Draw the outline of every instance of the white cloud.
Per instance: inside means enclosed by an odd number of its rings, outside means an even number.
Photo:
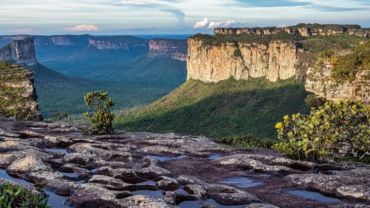
[[[80,24],[82,25],[78,25],[71,27],[65,28],[66,31],[75,32],[92,32],[97,31],[100,29],[96,26],[91,24]]]
[[[229,27],[239,25],[239,23],[234,20],[230,19],[229,20],[215,21],[209,21],[208,18],[204,18],[204,19],[199,21],[194,24],[193,28],[200,29],[207,29],[205,28],[212,29],[218,27]]]
[[[209,24],[209,22],[208,18],[204,18],[203,20],[196,22],[194,26],[192,27],[197,28],[207,28]]]

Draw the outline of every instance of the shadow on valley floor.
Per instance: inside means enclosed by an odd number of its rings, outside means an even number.
[[[197,135],[204,135],[219,138],[240,135],[251,135],[259,137],[271,138],[275,138],[276,134],[274,127],[276,122],[282,119],[284,115],[300,112],[305,113],[309,110],[304,101],[307,95],[302,84],[290,80],[277,83],[267,83],[267,81],[257,79],[249,81],[242,81],[228,80],[216,85],[220,86],[212,87],[211,85],[194,81],[189,81],[180,87],[169,95],[150,105],[140,109],[125,113],[117,119],[117,126],[125,129],[129,131],[170,132]],[[196,96],[205,96],[202,98],[195,101]],[[202,92],[205,89],[206,93]]]

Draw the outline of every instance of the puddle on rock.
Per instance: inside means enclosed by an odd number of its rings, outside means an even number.
[[[67,155],[65,154],[68,154],[68,151],[66,149],[60,148],[48,148],[44,150],[47,150],[45,151],[56,153],[63,154]]]
[[[159,199],[159,198],[163,198],[163,194],[162,191],[144,190],[140,190],[132,192],[134,196],[135,195],[143,195],[148,196],[152,198]]]
[[[189,157],[185,155],[177,156],[171,156],[155,155],[150,155],[151,158],[157,160],[161,162],[164,162],[174,160],[181,160],[186,159]]]
[[[65,172],[57,171],[57,173],[59,173],[63,175],[64,177],[71,178],[78,178],[80,175],[76,173],[72,172]]]
[[[209,199],[205,201],[185,201],[177,205],[178,207],[183,208],[198,208],[209,207],[226,208],[243,208],[247,205],[222,205],[218,203],[212,199]]]
[[[342,202],[339,199],[325,196],[323,194],[316,192],[301,190],[293,190],[288,192],[290,193],[289,194],[300,197],[307,199],[318,201],[324,203],[331,204],[338,203]]]
[[[69,206],[68,204],[67,197],[65,197],[61,196],[49,191],[45,191],[45,192],[48,196],[48,205],[52,208],[71,208],[70,204]],[[19,185],[27,187],[32,187],[33,185],[33,184],[25,180],[16,178],[11,176],[8,174],[7,174],[5,170],[0,170],[0,178],[4,179],[17,185]]]
[[[216,160],[222,157],[223,156],[219,153],[213,153],[209,155],[208,158],[210,160]]]
[[[52,208],[70,208],[73,206],[70,206],[68,202],[68,198],[63,196],[61,196],[49,191],[45,191],[45,192],[48,197],[48,205]]]
[[[256,180],[245,177],[239,177],[235,176],[233,177],[225,178],[224,180],[220,181],[220,183],[229,185],[240,188],[249,188],[259,186],[263,184],[262,182],[256,181]]]
[[[25,180],[17,178],[11,176],[4,170],[0,170],[0,178],[1,178],[8,181],[13,183],[17,185],[27,186],[28,187],[33,186],[33,184]]]

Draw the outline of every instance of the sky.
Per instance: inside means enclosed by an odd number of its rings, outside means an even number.
[[[301,23],[326,23],[349,24],[358,24],[364,27],[370,27],[370,0],[0,0],[0,34],[4,35],[15,34],[41,34],[45,35],[58,34],[94,34],[98,35],[137,34],[180,34],[209,33],[216,27],[286,26]]]

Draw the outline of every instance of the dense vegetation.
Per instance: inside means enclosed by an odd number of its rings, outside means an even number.
[[[0,114],[7,116],[13,116],[20,120],[28,119],[30,117],[28,109],[24,108],[28,101],[32,101],[32,98],[23,96],[23,94],[30,89],[25,88],[26,87],[21,85],[29,82],[30,75],[30,71],[18,65],[11,64],[0,61]]]
[[[118,127],[131,131],[173,132],[196,135],[205,135],[219,138],[239,135],[244,136],[253,136],[267,138],[276,138],[276,133],[274,129],[274,124],[284,115],[299,112],[308,112],[304,100],[307,94],[301,84],[293,80],[282,81],[275,83],[269,82],[264,79],[253,79],[246,81],[237,81],[230,79],[216,84],[208,84],[198,81],[190,80],[168,95],[153,103],[144,107],[125,112],[116,119]]]
[[[93,91],[95,92],[90,92],[85,95],[84,98],[85,104],[91,108],[93,108],[94,112],[86,112],[84,115],[92,125],[93,126],[92,131],[93,134],[112,134],[114,131],[113,125],[114,115],[112,112],[112,109],[114,105],[113,98],[109,97],[108,92],[100,91]]]
[[[358,161],[370,162],[370,106],[359,102],[355,103],[345,101],[340,102],[328,102],[318,108],[313,108],[309,115],[296,114],[284,116],[283,121],[276,124],[276,128],[278,132],[278,143],[273,147],[293,158],[314,161],[322,161],[336,159],[350,159]]]
[[[331,73],[332,78],[338,82],[351,81],[355,80],[356,76],[356,75],[359,71],[370,70],[370,41],[366,41],[368,42],[361,44],[356,47],[352,53],[342,56],[338,56],[330,57],[331,63],[333,66],[332,75]],[[370,79],[370,73],[368,76],[369,76]]]
[[[50,207],[47,204],[47,200],[43,195],[34,193],[30,190],[24,188],[20,186],[12,185],[8,183],[7,183],[0,185],[0,207],[3,208],[46,208]]]

